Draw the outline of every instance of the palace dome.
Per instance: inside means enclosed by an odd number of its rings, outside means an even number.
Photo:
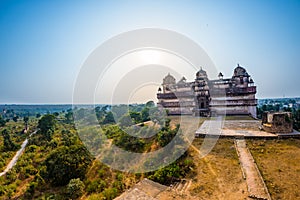
[[[201,68],[196,74],[196,79],[206,79],[207,78],[207,74],[206,71]]]
[[[175,84],[176,83],[176,79],[171,75],[170,76],[170,72],[163,80],[163,84]]]
[[[233,78],[234,77],[246,76],[249,77],[248,73],[247,73],[246,69],[245,69],[238,64],[238,65],[234,70]]]

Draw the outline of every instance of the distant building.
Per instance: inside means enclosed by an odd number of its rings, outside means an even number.
[[[218,114],[237,115],[250,115],[256,118],[256,111],[257,99],[255,98],[256,90],[253,80],[244,68],[238,65],[235,69],[232,77],[224,79],[222,73],[218,74],[219,79],[215,80],[209,80],[206,72],[202,68],[197,72],[195,81],[191,82],[186,81],[185,77],[182,77],[177,83],[174,77],[169,74],[163,79],[162,88],[160,87],[157,94],[158,104],[167,110],[169,115],[184,115],[207,116]]]
[[[262,127],[265,131],[273,133],[289,133],[293,132],[293,123],[292,116],[291,112],[264,112],[262,116]]]

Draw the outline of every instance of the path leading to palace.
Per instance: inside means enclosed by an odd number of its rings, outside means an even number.
[[[246,181],[250,198],[258,199],[271,200],[270,194],[269,194],[263,179],[250,152],[246,145],[246,141],[243,139],[235,139],[235,145],[239,158],[244,177]]]

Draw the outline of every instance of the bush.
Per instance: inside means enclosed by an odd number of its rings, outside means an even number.
[[[6,122],[0,115],[0,127],[4,127],[6,123]]]
[[[5,186],[0,185],[0,196],[4,195],[5,193]]]
[[[86,171],[92,160],[92,158],[88,151],[84,146],[78,145],[74,145],[69,147],[64,146],[57,149],[52,152],[46,159],[43,166],[46,166],[46,171],[41,174],[43,178],[50,180],[51,184],[57,186],[66,185],[72,179],[79,178],[83,179],[85,177]]]
[[[126,134],[121,134],[121,136],[113,141],[115,145],[124,149],[125,150],[135,152],[143,152],[145,148],[145,141],[136,137],[131,136]]]
[[[105,189],[102,193],[106,200],[113,200],[118,194],[118,190],[115,188],[109,188]]]
[[[25,193],[25,197],[30,198],[32,198],[34,194],[35,191],[35,187],[36,188],[38,184],[35,182],[31,182],[27,188],[26,192]]]
[[[5,166],[5,162],[3,161],[3,159],[0,158],[1,160],[0,160],[0,169],[2,169]],[[2,171],[2,170],[1,171]]]
[[[98,179],[96,180],[95,180],[89,183],[87,186],[86,190],[88,194],[95,193],[99,193],[103,191],[107,185],[107,184],[104,180]]]
[[[3,147],[4,149],[2,150],[7,151],[14,151],[18,149],[19,147],[20,149],[20,145],[15,144],[11,139],[10,136],[10,132],[6,129],[5,128],[2,132],[3,140]]]
[[[181,174],[181,170],[179,166],[175,163],[172,164],[166,167],[160,169],[156,171],[155,171],[153,175],[149,176],[149,179],[160,183],[166,185],[172,182],[174,178],[175,180],[179,178],[180,178]]]
[[[68,197],[72,199],[76,199],[80,197],[84,192],[84,187],[85,187],[83,182],[78,178],[76,179],[71,179],[68,185],[67,186],[67,193]]]
[[[111,124],[115,123],[115,120],[112,112],[108,112],[105,117],[102,123],[105,124]]]
[[[120,181],[114,181],[112,184],[113,187],[117,189],[119,190],[117,191],[123,191],[124,189],[124,184]]]
[[[38,124],[38,128],[40,128],[40,130],[39,132],[44,135],[45,138],[49,141],[51,140],[54,130],[55,130],[56,122],[55,116],[50,114],[46,114],[48,115],[44,115],[39,121]]]
[[[6,180],[9,182],[7,183],[11,183],[14,182],[17,178],[17,174],[15,169],[13,167],[11,170],[6,173]]]
[[[96,200],[103,199],[103,195],[101,194],[93,194],[87,198],[89,199],[87,200]]]
[[[31,175],[35,175],[37,173],[37,169],[36,169],[31,165],[27,165],[29,166],[25,167],[25,174],[28,175],[28,174]]]
[[[27,149],[28,152],[35,152],[38,147],[35,145],[30,145]]]

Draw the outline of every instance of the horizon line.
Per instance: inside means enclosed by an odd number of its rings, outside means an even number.
[[[75,103],[77,104],[73,103],[2,103],[1,101],[0,105],[128,105],[128,102],[126,103],[117,103],[113,104],[109,103]],[[300,99],[300,96],[297,96],[293,97],[271,97],[257,98],[257,100],[272,99],[290,99],[292,98],[296,99]],[[147,102],[140,102],[129,103],[130,104],[144,104],[148,102],[147,100]],[[148,101],[154,101],[153,102],[155,103],[155,101],[151,100]]]

